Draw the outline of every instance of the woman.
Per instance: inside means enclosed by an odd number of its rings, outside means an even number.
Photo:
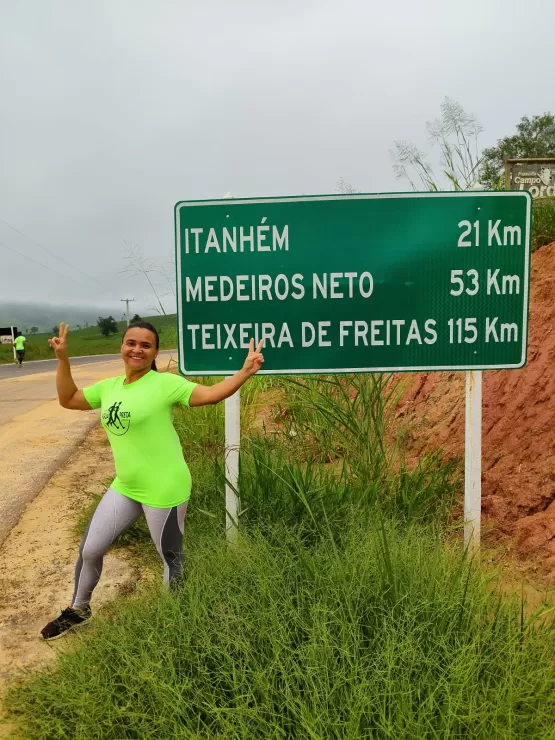
[[[116,478],[99,503],[83,536],[75,571],[75,588],[70,606],[42,629],[41,634],[45,640],[57,639],[71,629],[83,625],[91,618],[90,599],[101,574],[104,555],[114,540],[144,513],[150,533],[164,564],[164,579],[166,583],[176,582],[183,573],[184,559],[182,548],[184,520],[191,487],[191,478],[172,419],[172,405],[179,404],[192,407],[215,404],[236,392],[262,366],[261,341],[255,351],[252,339],[243,368],[234,375],[212,386],[204,386],[170,373],[157,374],[155,360],[159,351],[159,337],[155,327],[145,321],[129,325],[122,339],[121,352],[126,375],[106,379],[79,391],[72,378],[68,356],[67,337],[70,326],[60,323],[59,336],[48,340],[58,359],[56,383],[61,407],[78,410],[101,408],[101,422],[107,433],[115,460]]]

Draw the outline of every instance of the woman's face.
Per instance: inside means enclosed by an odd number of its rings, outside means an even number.
[[[156,337],[150,330],[142,328],[131,328],[125,334],[121,348],[121,353],[125,364],[131,369],[138,371],[146,368],[150,369],[153,361],[157,356],[159,351],[156,347]]]

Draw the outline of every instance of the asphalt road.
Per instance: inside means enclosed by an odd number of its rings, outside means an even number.
[[[57,359],[49,359],[24,362],[21,368],[15,363],[0,364],[0,381],[4,379],[20,377],[28,375],[55,371],[57,362]],[[117,354],[107,354],[87,356],[75,357],[70,358],[71,367],[88,364],[120,359],[121,355]],[[177,362],[177,350],[162,350],[159,356],[161,361],[168,361],[172,356]]]

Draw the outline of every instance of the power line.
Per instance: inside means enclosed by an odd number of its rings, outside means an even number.
[[[6,221],[0,218],[0,223],[4,224],[14,231],[40,248],[55,258],[61,261],[70,267],[75,270],[88,279],[91,280],[104,287],[102,283],[95,278],[88,275],[80,270],[63,258],[60,257],[47,248],[42,245],[13,226]]]
[[[4,243],[5,242],[0,241],[0,246],[1,246],[19,256],[27,259],[56,274],[65,278],[68,280],[79,283],[85,287],[89,290],[93,290],[93,286],[87,285],[73,277],[71,277],[52,269],[52,268],[29,256],[22,252],[16,250]],[[108,290],[104,290],[99,295],[103,295],[108,292]]]

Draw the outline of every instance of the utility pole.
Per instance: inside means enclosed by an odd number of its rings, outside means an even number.
[[[129,316],[129,302],[132,302],[136,299],[130,298],[132,299],[126,298],[124,299],[120,299],[120,302],[125,302],[126,304],[126,316],[127,326],[128,328],[130,323]]]

